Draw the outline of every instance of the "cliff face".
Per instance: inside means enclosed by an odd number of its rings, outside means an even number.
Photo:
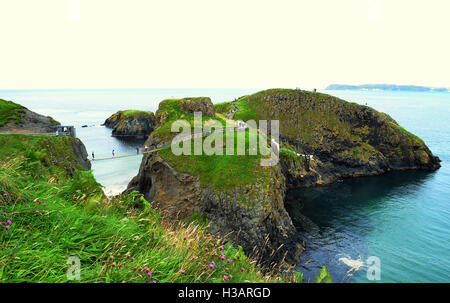
[[[72,149],[73,152],[79,165],[81,165],[84,169],[89,170],[91,169],[91,163],[89,159],[88,158],[88,154],[85,146],[80,139],[76,138],[73,138]]]
[[[281,165],[288,182],[288,187],[302,187],[333,182],[340,178],[373,175],[381,174],[391,170],[416,169],[436,170],[440,167],[440,160],[432,154],[429,149],[421,139],[408,132],[400,126],[388,115],[377,111],[369,107],[347,102],[328,95],[297,90],[274,89],[241,98],[236,102],[238,106],[246,110],[242,113],[236,112],[236,119],[279,120],[281,146],[301,154],[312,155],[312,159],[294,156],[290,153],[281,153]]]
[[[107,119],[104,124],[106,127],[113,128],[112,136],[117,137],[130,138],[147,138],[154,128],[154,115],[152,112],[138,111],[128,110],[130,111],[119,111]]]

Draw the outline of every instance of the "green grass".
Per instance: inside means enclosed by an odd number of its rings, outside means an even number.
[[[171,99],[164,100],[160,102],[158,110],[155,115],[156,119],[163,117],[165,117],[164,123],[160,127],[153,131],[152,136],[157,137],[163,141],[167,142],[171,140],[176,134],[172,132],[171,133],[172,123],[178,120],[185,120],[189,123],[191,127],[194,127],[194,115],[187,113],[180,109],[178,105],[180,101],[188,99],[192,100],[199,99],[205,99],[205,97],[197,97],[193,98]],[[215,120],[219,122],[224,126],[226,125],[226,121],[219,117],[209,117],[202,114],[202,124],[210,120]]]
[[[227,282],[267,282],[290,281],[296,278],[282,279],[276,274],[264,275],[242,251],[226,243],[221,251],[221,240],[209,235],[206,223],[166,222],[161,219],[157,211],[153,210],[145,200],[134,193],[120,196],[109,202],[90,171],[81,171],[71,151],[72,138],[16,135],[0,135],[0,200],[0,215],[0,282],[68,282],[66,274],[68,267],[66,263],[69,256],[79,257],[81,262],[81,282],[180,282],[224,282],[224,275],[233,275]],[[11,220],[10,229],[6,230],[7,220]],[[209,266],[213,260],[216,264],[212,270]],[[150,278],[145,267],[153,274]],[[219,258],[223,252],[225,260]]]
[[[232,155],[226,155],[226,134],[223,132],[223,155],[208,155],[204,152],[200,155],[194,155],[194,142],[191,143],[191,155],[173,155],[171,147],[167,147],[159,151],[159,155],[178,171],[183,172],[199,177],[201,186],[207,186],[211,185],[213,189],[220,190],[252,185],[258,182],[264,184],[269,180],[272,172],[272,168],[260,166],[260,161],[262,156],[258,151],[258,155],[250,155],[249,143],[252,139],[256,140],[258,135],[248,131],[242,132],[235,132],[234,141],[234,151]],[[245,155],[237,155],[237,148],[238,136],[245,136]],[[184,142],[179,145],[188,144]]]
[[[149,111],[135,110],[125,110],[127,111],[123,111],[123,113],[125,116],[130,115],[144,114],[145,115],[153,115],[153,112]]]
[[[24,107],[11,101],[8,101],[0,99],[0,127],[5,125],[6,124],[11,121],[13,121],[17,124],[23,123],[22,116],[24,112]]]

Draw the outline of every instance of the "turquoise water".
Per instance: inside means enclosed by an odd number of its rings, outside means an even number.
[[[287,206],[291,208],[301,208],[301,212],[312,220],[316,227],[315,233],[305,235],[308,248],[298,269],[304,272],[306,279],[312,280],[321,265],[327,265],[334,280],[340,282],[375,282],[367,279],[366,274],[367,268],[363,267],[352,276],[346,278],[346,273],[351,267],[344,263],[343,259],[366,261],[369,256],[377,256],[380,260],[381,282],[450,282],[450,171],[449,167],[450,155],[450,93],[373,92],[365,91],[323,91],[346,100],[368,105],[380,111],[388,113],[400,124],[423,139],[434,153],[442,160],[441,169],[435,172],[412,171],[408,172],[396,172],[377,177],[372,177],[349,180],[329,186],[289,193],[294,202]]]
[[[349,91],[323,91],[350,101],[368,105],[391,115],[398,123],[423,139],[434,153],[442,159],[442,168],[436,172],[397,172],[382,176],[349,180],[330,186],[299,191],[290,193],[289,209],[299,210],[310,218],[316,228],[313,235],[305,234],[307,249],[298,268],[303,272],[306,280],[312,280],[321,265],[327,265],[335,282],[371,282],[366,277],[366,268],[361,268],[353,277],[345,277],[345,273],[351,268],[341,260],[365,260],[370,256],[377,256],[381,262],[381,282],[450,282],[450,165],[450,93],[428,93]],[[113,147],[118,155],[135,153],[135,147],[140,142],[125,142],[111,137],[111,130],[100,126],[109,115],[120,109],[139,109],[155,111],[159,102],[165,98],[192,96],[210,96],[214,102],[229,101],[237,97],[258,91],[257,89],[101,89],[97,90],[56,90],[0,91],[0,98],[15,101],[37,112],[52,116],[64,124],[72,124],[77,127],[78,135],[86,145],[89,154],[94,150],[97,157],[109,156]],[[122,187],[137,173],[141,157],[131,157],[93,163],[94,174],[99,182],[110,189]],[[81,128],[85,124],[90,127]]]

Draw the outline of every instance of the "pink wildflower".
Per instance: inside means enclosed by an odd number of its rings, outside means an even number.
[[[185,273],[185,270],[181,269],[183,270],[180,270],[180,273],[183,274]]]

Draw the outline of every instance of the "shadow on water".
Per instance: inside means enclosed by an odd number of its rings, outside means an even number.
[[[381,176],[346,179],[341,182],[326,186],[288,191],[285,206],[299,232],[306,243],[306,249],[297,268],[303,273],[305,281],[312,281],[319,271],[322,265],[326,265],[335,282],[352,281],[352,277],[345,277],[346,272],[351,268],[338,259],[347,257],[347,260],[364,260],[368,257],[366,236],[383,217],[386,204],[395,202],[395,196],[403,196],[417,193],[426,181],[433,178],[433,173],[424,171],[395,171]],[[366,270],[359,270],[355,275],[365,274]],[[400,204],[392,207],[402,207]]]

